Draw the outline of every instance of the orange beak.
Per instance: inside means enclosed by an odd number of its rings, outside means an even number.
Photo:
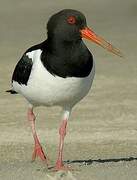
[[[119,56],[122,57],[123,57],[123,56],[119,49],[116,48],[109,43],[101,37],[100,37],[93,32],[92,30],[87,27],[85,28],[81,30],[80,30],[82,38],[88,39],[88,40],[92,41],[105,49],[106,49],[114,54]]]

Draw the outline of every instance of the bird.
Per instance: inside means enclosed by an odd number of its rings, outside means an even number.
[[[83,40],[83,38],[87,39],[97,44],[107,50],[118,56],[122,57],[122,54],[119,49],[116,48],[101,37],[96,34],[92,29],[88,27],[85,15],[81,12],[77,10],[71,9],[64,9],[58,12],[57,12],[50,17],[47,23],[47,39],[42,42],[31,47],[27,49],[20,59],[15,67],[12,77],[11,84],[11,89],[6,91],[12,94],[20,94],[27,100],[28,104],[27,118],[30,123],[33,136],[34,140],[34,149],[32,154],[32,158],[33,162],[38,156],[42,161],[46,162],[46,163],[49,168],[49,163],[47,155],[44,151],[41,144],[37,134],[35,126],[35,122],[36,118],[34,112],[34,108],[41,106],[45,106],[49,107],[54,106],[60,106],[63,110],[61,122],[59,129],[59,144],[57,158],[54,168],[57,171],[70,169],[64,164],[63,157],[64,140],[67,132],[67,126],[70,115],[73,107],[81,100],[87,95],[92,85],[95,73],[95,62],[92,54],[88,48]]]

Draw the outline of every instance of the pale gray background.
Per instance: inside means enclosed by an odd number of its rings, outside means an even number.
[[[120,157],[126,160],[130,157],[137,157],[137,0],[76,0],[70,1],[60,0],[56,1],[46,0],[1,0],[0,3],[0,179],[5,180],[15,179],[25,180],[32,180],[57,179],[56,175],[61,179],[96,180],[137,180],[137,161],[119,161]],[[81,163],[74,163],[70,165],[78,170],[65,175],[61,178],[61,174],[51,173],[47,171],[46,166],[38,160],[34,163],[30,163],[33,146],[33,141],[26,117],[27,104],[23,97],[18,95],[13,96],[4,92],[10,88],[10,81],[13,70],[17,62],[27,48],[46,39],[46,23],[52,14],[64,8],[73,8],[81,11],[86,15],[88,24],[96,33],[100,35],[120,49],[125,54],[125,59],[122,59],[93,44],[86,41],[87,46],[93,52],[96,63],[96,75],[92,89],[86,98],[77,105],[73,112],[69,123],[68,132],[65,143],[64,156],[65,160],[87,160],[92,159],[96,160],[100,159],[104,160],[104,163],[96,162],[92,164],[85,166]],[[60,110],[57,106],[53,108],[40,108],[36,109],[37,119],[37,130],[44,148],[47,152],[51,161],[51,165],[54,165],[57,153],[58,135],[58,128],[60,121]],[[117,159],[118,162],[114,162],[113,158]]]

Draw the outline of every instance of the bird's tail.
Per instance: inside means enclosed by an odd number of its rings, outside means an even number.
[[[12,94],[19,94],[17,92],[12,89],[5,91]]]

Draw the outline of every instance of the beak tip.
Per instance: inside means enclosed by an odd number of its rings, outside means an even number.
[[[80,31],[82,38],[85,38],[91,41],[92,41],[105,49],[106,49],[110,52],[122,58],[124,57],[124,56],[119,49],[116,48],[101,37],[95,34],[90,28],[86,27],[80,30]]]

